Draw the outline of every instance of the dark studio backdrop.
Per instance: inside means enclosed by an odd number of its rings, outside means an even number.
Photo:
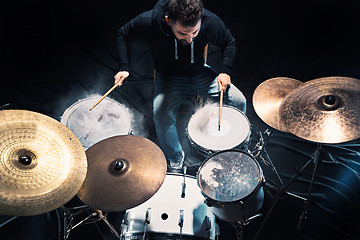
[[[116,45],[117,29],[141,12],[151,9],[156,1],[85,0],[39,1],[14,1],[2,6],[0,15],[1,37],[0,106],[37,111],[59,120],[66,109],[75,102],[93,94],[102,95],[113,86],[113,77],[118,71]],[[217,1],[204,0],[205,7],[215,13],[223,20],[237,40],[237,56],[233,66],[232,81],[246,95],[248,110],[247,114],[256,140],[257,133],[270,129],[274,135],[270,140],[267,149],[284,181],[288,181],[311,157],[317,145],[271,128],[256,115],[252,105],[252,95],[257,86],[265,80],[275,77],[289,77],[305,82],[319,77],[340,76],[360,79],[360,1],[327,1],[323,0],[305,1],[233,1],[229,0]],[[321,155],[308,214],[308,221],[302,233],[297,232],[296,225],[303,207],[303,201],[285,194],[279,201],[273,213],[257,238],[262,239],[360,239],[360,162],[358,140],[343,145],[325,146]],[[0,228],[0,239],[58,239],[60,234],[58,228],[59,216],[53,212],[38,216],[18,218]],[[147,84],[152,81],[152,68],[150,56],[146,45],[135,41],[130,50],[144,52],[140,59],[132,59],[132,80],[138,84]],[[80,227],[72,234],[73,239],[113,239],[106,227],[95,224]],[[304,173],[289,189],[293,192],[306,196],[314,164],[310,164]],[[252,239],[262,223],[263,217],[249,224],[245,230],[245,237]],[[148,100],[123,96],[125,101],[138,111],[142,111],[143,101]],[[234,230],[224,222],[221,226],[224,239],[236,239]],[[278,184],[277,179],[270,167],[261,163],[266,177],[271,182]],[[209,47],[209,63],[216,66],[218,50]],[[271,204],[264,203],[264,215]]]

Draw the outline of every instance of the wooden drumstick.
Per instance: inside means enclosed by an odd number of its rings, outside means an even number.
[[[223,88],[220,92],[220,99],[219,112],[218,127],[218,131],[220,131],[221,121],[222,115],[222,111],[223,95]]]
[[[118,86],[117,82],[113,87],[100,98],[89,110],[90,111],[96,106],[109,94]]]

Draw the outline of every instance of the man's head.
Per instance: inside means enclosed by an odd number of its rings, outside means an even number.
[[[180,40],[182,40],[188,43],[192,42],[193,38],[195,38],[200,30],[201,23],[201,19],[204,11],[202,0],[169,0],[168,7],[169,7],[168,14],[165,19],[169,26],[171,26],[173,32],[176,37]]]

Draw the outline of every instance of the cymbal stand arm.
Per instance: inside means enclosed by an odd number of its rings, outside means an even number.
[[[276,195],[272,204],[262,223],[258,229],[258,230],[254,238],[254,240],[256,239],[267,221],[273,210],[276,204],[279,199],[280,195],[286,191],[290,186],[302,173],[307,167],[309,164],[313,162],[314,157],[313,157],[307,161],[302,167],[289,181]]]
[[[304,208],[299,220],[297,227],[297,230],[300,231],[302,230],[302,226],[304,221],[306,218],[309,201],[311,194],[316,172],[319,161],[320,153],[321,153],[322,145],[321,143],[318,143],[317,148],[315,151],[314,156],[314,162],[315,166],[314,167],[310,184],[306,199],[304,204]]]

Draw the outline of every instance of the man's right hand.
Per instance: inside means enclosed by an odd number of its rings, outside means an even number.
[[[114,79],[114,84],[118,84],[118,86],[121,86],[126,78],[129,76],[129,72],[125,71],[119,71],[114,77],[115,81]]]

